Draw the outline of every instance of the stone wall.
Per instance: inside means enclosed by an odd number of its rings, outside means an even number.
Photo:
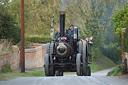
[[[46,52],[46,45],[44,44],[35,48],[27,49],[25,49],[25,68],[28,69],[40,67],[43,67],[44,61],[44,56]],[[18,46],[14,46],[12,49],[13,51],[12,52],[8,52],[1,55],[0,56],[0,71],[1,69],[1,68],[4,64],[9,63],[11,66],[11,68],[13,71],[21,69],[20,68],[20,52],[18,48],[16,47]]]
[[[127,60],[127,70],[128,68],[128,53],[125,52],[125,57]]]

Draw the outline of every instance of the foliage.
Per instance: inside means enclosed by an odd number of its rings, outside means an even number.
[[[30,0],[25,0],[24,4],[25,12],[25,34],[29,34],[31,35],[33,34],[40,35],[44,34],[42,35],[48,35],[48,36],[50,35],[51,23],[53,13],[55,14],[55,18],[56,18],[54,22],[55,28],[59,26],[58,20],[59,18],[58,19],[59,5],[59,0],[56,0],[54,1],[56,1],[55,9],[55,13],[53,10],[53,1],[55,0]],[[20,23],[20,0],[13,0],[10,4],[9,8],[9,12],[13,15],[14,15],[19,25]]]
[[[128,4],[126,4],[126,5],[122,7],[123,8],[119,10],[119,9],[116,11],[115,12],[112,18],[112,19],[114,22],[114,28],[116,33],[121,35],[121,30],[122,28],[126,28],[127,26],[128,14],[127,16],[128,10]]]
[[[34,42],[26,41],[25,42],[25,49],[29,49],[30,48],[29,45]],[[20,42],[18,44],[17,42],[17,46],[19,47],[20,50],[21,48],[21,42]]]
[[[93,63],[88,65],[90,66],[91,69],[91,72],[94,72],[102,70],[103,68],[98,67]]]
[[[9,39],[13,40],[13,42],[14,44],[20,41],[20,27],[17,23],[13,17],[14,16],[12,16],[8,13],[7,9],[4,5],[0,5],[0,39]]]
[[[26,36],[25,39],[27,41],[33,42],[36,43],[44,43],[51,42],[51,37],[49,36],[39,35],[41,36],[37,35],[28,35],[30,36]]]
[[[115,11],[114,16],[113,14],[112,20],[114,21],[114,25],[115,33],[121,36],[121,34],[122,30],[120,29],[125,28],[126,28],[126,32],[124,34],[124,39],[123,43],[124,41],[124,46],[125,52],[128,52],[128,25],[127,27],[128,21],[128,4],[126,4],[126,5],[122,7],[122,9]]]
[[[119,40],[118,41],[119,37],[117,35],[116,37],[114,30],[112,29],[113,27],[113,21],[110,20],[113,14],[113,11],[118,9],[118,8],[120,9],[123,5],[127,3],[127,0],[120,0],[122,1],[116,0],[80,0],[82,1],[77,0],[73,0],[66,8],[66,26],[70,26],[68,25],[71,24],[71,23],[80,28],[79,30],[80,38],[86,39],[84,38],[88,37],[93,36],[94,40],[93,49],[94,49],[92,52],[97,54],[97,56],[101,55],[109,57],[110,59],[114,59],[114,62],[118,62],[119,59],[120,61],[121,52],[119,52],[121,47],[120,46],[121,44]],[[95,50],[97,51],[97,48],[99,53],[97,53],[94,51]],[[106,52],[110,50],[112,51],[108,52]],[[107,46],[107,48],[104,47]],[[118,46],[117,48],[115,47]],[[116,50],[111,50],[114,49]],[[118,52],[118,56],[117,54]]]
[[[101,0],[85,0],[79,1],[79,4],[77,0],[76,1],[76,3],[74,2],[75,3],[71,2],[75,5],[72,5],[72,4],[68,6],[66,11],[67,13],[67,21],[70,21],[66,23],[68,23],[68,24],[72,23],[76,26],[80,27],[80,32],[81,32],[83,33],[79,36],[84,39],[86,38],[84,37],[88,37],[93,36],[94,38],[94,44],[95,42],[94,46],[98,46],[98,47],[103,44],[101,43],[105,41],[109,41],[108,40],[109,39],[110,42],[113,37],[114,31],[111,29],[110,29],[113,24],[110,19],[111,15],[112,16],[114,8],[115,9],[116,9],[115,5],[118,5],[123,4],[123,1],[120,2],[115,4],[115,1],[117,2],[117,0],[110,0],[105,1]],[[107,36],[109,35],[112,35],[110,36],[109,37],[108,39]],[[78,18],[75,17],[77,16]],[[107,38],[107,40],[105,39]],[[99,43],[100,41],[100,45]]]
[[[118,65],[111,71],[107,74],[107,76],[111,76],[111,75],[115,76],[122,75],[123,74],[122,67],[123,69],[122,64],[121,64],[119,65]]]
[[[2,40],[0,40],[0,54],[2,54],[2,53],[10,51],[12,46],[12,41],[4,39]]]
[[[96,49],[92,49],[93,53],[92,51],[93,62],[92,60],[93,64],[95,64],[98,68],[103,69],[110,68],[116,65],[115,64],[111,59],[110,59],[102,54],[100,50],[98,48]]]
[[[10,66],[11,65],[6,62],[7,63],[3,65],[1,71],[2,73],[11,72],[12,72],[12,71]]]
[[[32,43],[47,43],[52,41],[50,40],[52,40],[50,36],[46,36],[42,35],[43,36],[39,35],[41,36],[37,35],[26,35],[25,38],[25,49],[31,48],[28,46]],[[16,44],[19,46],[17,47],[21,48],[21,42],[20,42]]]
[[[4,4],[8,4],[9,2],[9,0],[0,0],[0,5]]]
[[[114,40],[114,42],[111,42],[109,45],[105,45],[104,43],[103,46],[101,47],[103,55],[107,56],[108,58],[112,59],[115,63],[119,63],[121,61],[121,48],[120,45],[117,42],[115,42],[116,40]],[[115,42],[115,43],[114,42]]]

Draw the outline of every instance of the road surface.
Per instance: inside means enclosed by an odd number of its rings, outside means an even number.
[[[110,77],[105,75],[112,69],[107,69],[105,70],[93,73],[92,72],[92,76],[82,76],[70,75],[66,75],[62,77],[26,77],[14,79],[6,81],[2,81],[1,80],[0,85],[128,85],[128,80],[121,79],[117,77]]]

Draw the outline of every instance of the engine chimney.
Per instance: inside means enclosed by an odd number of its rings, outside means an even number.
[[[60,37],[66,36],[65,35],[65,11],[61,11],[59,12],[60,14],[60,22],[59,20],[60,26]]]

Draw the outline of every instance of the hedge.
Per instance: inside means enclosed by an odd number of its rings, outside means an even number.
[[[52,41],[50,40],[52,40],[50,36],[40,35],[28,35],[30,36],[25,36],[25,41],[29,41],[35,43],[47,43]]]

